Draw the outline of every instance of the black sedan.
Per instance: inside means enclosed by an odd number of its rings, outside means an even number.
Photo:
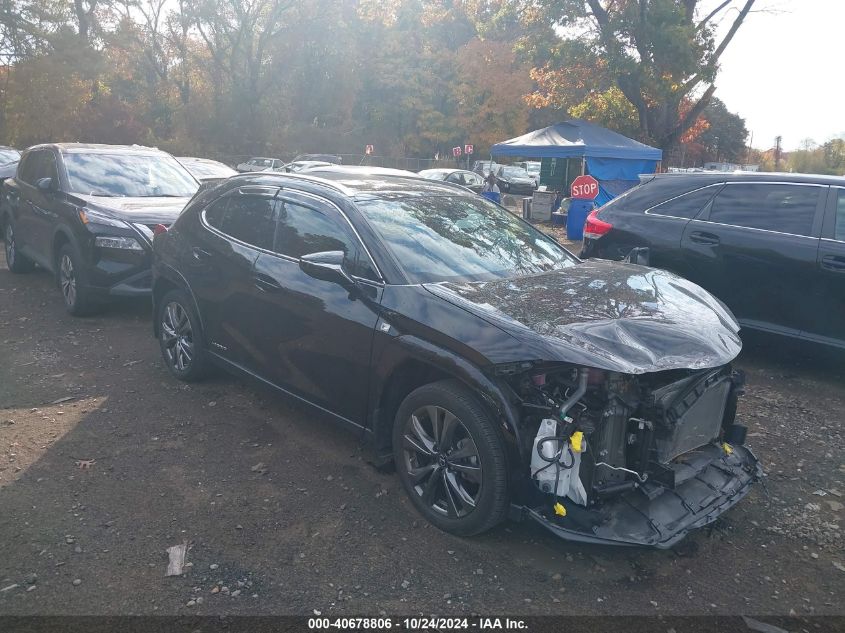
[[[418,176],[428,179],[442,181],[463,186],[475,193],[481,193],[485,182],[483,177],[473,172],[465,170],[459,170],[444,168],[430,169],[419,171]]]
[[[582,256],[621,260],[635,247],[647,248],[651,265],[670,270],[702,286],[726,303],[744,327],[845,349],[845,221],[845,177],[788,174],[742,173],[681,174],[650,176],[646,181],[592,214],[585,225]]]
[[[535,181],[532,177],[524,168],[515,166],[499,166],[495,174],[497,184],[501,192],[516,195],[520,195],[531,196],[537,187]]]
[[[178,161],[165,152],[145,147],[77,144],[51,144],[31,147],[23,153],[15,176],[7,180],[4,187],[5,203],[0,219],[4,233],[7,266],[14,273],[28,273],[36,263],[55,274],[67,309],[73,315],[91,314],[111,296],[149,296],[151,288],[150,262],[153,232],[170,225],[200,185]]]
[[[746,495],[761,470],[734,415],[743,380],[729,365],[741,349],[737,323],[718,301],[693,284],[668,273],[635,265],[600,261],[583,263],[542,233],[500,207],[457,186],[410,177],[327,170],[319,176],[265,173],[233,177],[214,189],[199,193],[167,232],[157,235],[154,245],[154,327],[166,365],[177,379],[199,380],[212,365],[222,366],[317,407],[360,435],[375,465],[393,463],[412,504],[434,525],[458,535],[475,535],[508,518],[532,518],[562,537],[579,541],[670,546],[692,529],[711,522]]]

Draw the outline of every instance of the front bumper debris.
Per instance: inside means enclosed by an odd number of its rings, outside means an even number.
[[[733,446],[728,453],[721,446],[710,444],[683,455],[672,464],[675,475],[675,488],[647,482],[639,488],[606,500],[593,507],[584,508],[573,503],[566,503],[566,517],[555,516],[551,509],[520,508],[523,513],[561,538],[579,542],[602,544],[650,546],[663,549],[672,547],[690,531],[711,523],[749,493],[752,484],[763,477],[762,468],[750,449],[744,446]]]

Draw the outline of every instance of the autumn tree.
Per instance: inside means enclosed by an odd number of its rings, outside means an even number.
[[[707,11],[699,0],[538,0],[553,22],[560,25],[564,31],[559,54],[533,72],[539,88],[529,100],[535,106],[558,104],[566,111],[589,100],[594,104],[607,106],[619,114],[631,107],[636,114],[637,136],[670,152],[698,120],[713,96],[721,57],[754,5],[755,0],[723,0]],[[715,36],[717,21],[724,16],[729,16],[730,26],[720,40]],[[620,92],[629,105],[618,102]]]
[[[705,162],[714,161],[741,163],[745,161],[747,152],[746,141],[748,134],[744,119],[738,115],[729,111],[723,102],[714,96],[711,101],[703,110],[701,115],[707,123],[706,129],[689,141],[688,154],[692,153],[696,158],[695,164],[700,165]]]

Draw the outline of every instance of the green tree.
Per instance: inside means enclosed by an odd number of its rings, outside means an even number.
[[[565,27],[561,53],[546,66],[536,69],[535,76],[539,86],[533,105],[544,105],[544,98],[567,109],[582,103],[583,79],[587,73],[601,94],[612,88],[618,89],[636,111],[639,137],[653,142],[666,151],[672,150],[696,123],[713,96],[720,58],[753,6],[756,0],[725,0],[706,13],[698,0],[537,0],[546,10],[551,21]],[[716,41],[714,22],[736,4],[737,9],[727,33]]]
[[[714,97],[701,114],[707,122],[707,129],[703,130],[694,141],[701,147],[699,162],[716,161],[738,163],[745,162],[747,152],[745,142],[748,137],[748,130],[745,126],[745,119],[729,110],[718,98]]]

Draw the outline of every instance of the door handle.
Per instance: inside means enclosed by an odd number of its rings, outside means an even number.
[[[199,261],[206,259],[210,259],[213,255],[208,251],[199,247],[193,247],[191,250],[193,258]]]
[[[840,257],[829,255],[827,255],[822,258],[822,262],[821,264],[823,268],[836,272],[845,273],[845,257]]]
[[[254,273],[252,278],[254,286],[259,290],[263,292],[276,292],[282,289],[282,285],[272,277],[261,273]]]
[[[699,231],[695,231],[690,234],[689,240],[693,242],[700,244],[707,245],[718,245],[720,241],[719,237],[713,234]]]

